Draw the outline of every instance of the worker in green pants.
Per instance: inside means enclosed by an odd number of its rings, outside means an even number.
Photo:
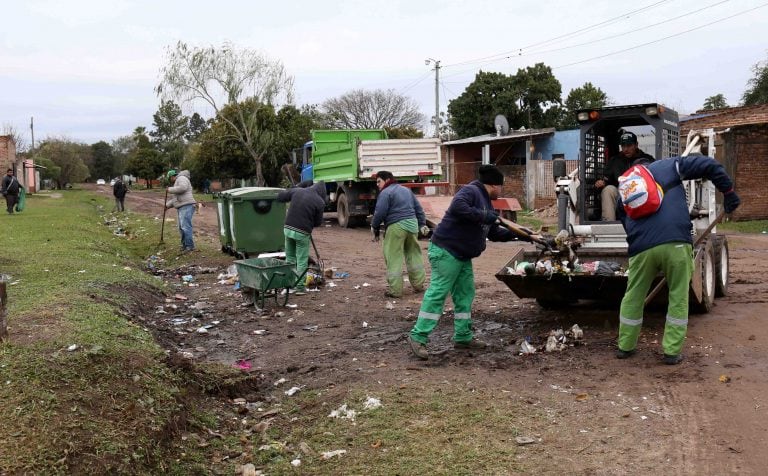
[[[375,210],[371,224],[374,241],[379,241],[380,228],[383,223],[386,227],[383,250],[387,271],[387,287],[386,296],[398,298],[403,295],[403,278],[402,274],[403,260],[405,261],[410,283],[416,293],[423,291],[426,277],[421,251],[418,241],[418,235],[420,231],[425,235],[429,233],[424,212],[416,197],[411,190],[397,183],[392,173],[388,171],[379,171],[376,175],[376,183],[380,192],[377,198]]]
[[[277,194],[277,201],[290,203],[286,216],[284,227],[286,262],[295,263],[297,276],[303,277],[308,267],[309,251],[312,230],[322,224],[323,213],[327,198],[325,183],[321,181],[317,183],[307,180]],[[296,284],[294,293],[298,295],[305,294],[306,279],[302,278]]]
[[[454,348],[481,349],[487,347],[484,341],[474,338],[472,330],[471,311],[475,291],[472,259],[480,255],[486,248],[486,239],[493,241],[510,241],[516,237],[513,233],[499,225],[499,218],[493,208],[491,200],[498,198],[504,179],[502,172],[494,165],[482,165],[479,170],[479,179],[461,188],[454,197],[442,220],[433,234],[428,252],[431,269],[430,285],[426,292],[415,324],[408,339],[411,351],[418,359],[427,360],[429,356],[426,346],[430,334],[437,325],[442,314],[445,301],[450,293],[454,304]]]
[[[636,191],[627,191],[627,206],[622,201],[623,188],[620,177],[619,196],[616,204],[617,216],[621,221],[627,234],[629,262],[627,289],[621,303],[617,358],[626,359],[635,354],[642,324],[644,301],[654,278],[663,271],[669,290],[668,306],[662,348],[664,353],[663,362],[668,365],[678,364],[683,360],[682,351],[687,331],[688,315],[688,290],[693,270],[692,249],[692,226],[687,203],[686,191],[682,184],[684,180],[708,179],[724,194],[723,205],[725,212],[730,214],[739,206],[740,200],[733,188],[733,183],[722,165],[713,158],[693,154],[683,157],[672,157],[645,165],[664,192],[660,207],[654,212],[633,218],[628,215],[631,199],[638,197]]]

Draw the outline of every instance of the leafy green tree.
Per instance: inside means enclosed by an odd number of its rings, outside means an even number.
[[[136,147],[132,152],[126,165],[127,172],[137,177],[146,181],[146,188],[152,188],[151,181],[161,175],[164,171],[166,167],[162,156],[147,136],[145,127],[137,127],[134,132],[134,136],[136,143]]]
[[[168,167],[176,167],[180,165],[183,160],[185,145],[185,138],[189,133],[189,118],[183,115],[181,108],[174,101],[169,101],[161,100],[161,104],[158,110],[153,116],[153,123],[154,129],[148,133],[153,139],[156,149],[160,154]]]
[[[768,61],[757,62],[752,68],[752,71],[754,75],[747,83],[747,87],[743,95],[742,100],[745,106],[755,105],[768,103]]]
[[[198,140],[201,134],[209,128],[212,121],[211,120],[207,121],[201,116],[196,112],[189,118],[189,124],[188,133],[186,137],[187,141],[194,142]]]
[[[40,169],[41,177],[42,180],[51,180],[58,184],[60,178],[61,168],[54,162],[50,158],[39,156],[35,156],[35,164],[44,167],[43,169]]]
[[[78,143],[62,138],[48,138],[43,141],[36,150],[36,160],[43,160],[47,159],[54,163],[59,169],[58,177],[54,178],[57,188],[63,188],[66,184],[82,182],[89,177],[89,170],[85,163],[91,161],[92,154],[91,147],[86,144]]]
[[[135,136],[128,135],[119,137],[117,139],[113,140],[111,144],[114,162],[114,171],[116,175],[121,175],[125,173],[129,158],[133,153],[137,146]]]
[[[414,127],[402,127],[398,128],[386,127],[385,128],[387,135],[390,139],[407,139],[424,138],[424,132]]]
[[[91,145],[91,148],[93,160],[89,169],[92,177],[109,179],[114,176],[114,157],[111,145],[104,141],[100,141]]]
[[[569,129],[578,127],[578,122],[576,116],[577,110],[592,108],[601,108],[609,105],[609,99],[606,93],[599,88],[594,86],[591,82],[587,82],[580,87],[572,89],[569,93],[565,101],[558,127],[561,129]]]
[[[398,93],[394,89],[386,90],[381,89],[373,90],[355,89],[335,98],[326,100],[322,106],[323,112],[327,117],[331,127],[342,129],[408,128],[418,128],[423,125],[425,119],[423,114],[419,111],[419,106],[413,99]]]
[[[161,80],[155,89],[160,98],[191,102],[203,100],[216,112],[216,117],[228,123],[229,127],[227,134],[238,141],[254,163],[257,184],[264,185],[262,162],[274,138],[271,131],[260,129],[259,114],[249,114],[246,99],[251,98],[257,103],[272,106],[281,100],[292,103],[293,78],[286,73],[282,62],[270,59],[258,51],[247,49],[238,49],[226,42],[222,47],[191,47],[180,41],[173,50],[169,48],[167,64],[161,69]],[[232,114],[221,114],[226,106],[232,110]]]
[[[461,95],[449,102],[448,106],[449,122],[450,126],[459,138],[494,133],[494,118],[499,114],[505,115],[508,119],[515,118],[519,115],[519,109],[517,105],[518,94],[514,81],[511,76],[500,73],[480,71]]]
[[[710,110],[721,109],[729,107],[726,99],[723,94],[716,94],[718,95],[711,96],[705,99],[702,110]]]
[[[519,70],[513,78],[513,82],[517,95],[518,106],[522,117],[518,116],[515,121],[515,125],[521,124],[529,128],[555,127],[559,114],[545,113],[551,107],[560,105],[562,89],[560,82],[555,78],[550,67],[538,62],[534,66]]]

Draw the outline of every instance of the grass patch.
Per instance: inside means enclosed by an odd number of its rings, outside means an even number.
[[[369,394],[361,390],[354,390],[342,401],[323,403],[325,397],[317,393],[307,392],[294,401],[295,407],[288,408],[282,424],[275,424],[269,434],[272,441],[268,448],[254,451],[254,462],[268,474],[284,474],[292,471],[291,461],[295,458],[302,459],[301,470],[309,474],[358,474],[381,475],[404,474],[495,474],[528,473],[528,469],[516,458],[519,450],[514,439],[540,424],[542,416],[536,411],[512,398],[502,398],[492,389],[465,388],[451,385],[431,384],[427,387],[399,389],[376,395],[383,403],[383,407],[363,411],[363,403]],[[327,416],[343,402],[359,412],[354,422]],[[345,449],[345,454],[325,460],[321,456],[321,452]],[[309,456],[301,452],[302,442],[316,453]]]
[[[85,191],[62,191],[60,199],[43,193],[28,197],[27,207],[22,214],[3,217],[4,236],[0,262],[0,272],[10,275],[8,312],[10,341],[0,345],[0,399],[8,416],[0,427],[0,473],[104,474],[110,472],[140,472],[144,469],[167,469],[163,440],[179,423],[182,378],[165,364],[165,354],[148,333],[124,318],[119,309],[132,298],[119,290],[149,289],[159,296],[158,280],[140,270],[144,257],[161,251],[152,238],[159,235],[159,222],[142,216],[123,214],[118,218],[108,212],[112,206],[111,195],[96,196]]]
[[[742,233],[752,233],[757,234],[768,233],[768,220],[753,220],[751,221],[729,221],[718,225],[719,230]]]

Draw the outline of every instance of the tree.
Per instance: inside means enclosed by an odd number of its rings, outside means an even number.
[[[36,150],[36,156],[38,160],[43,159],[47,159],[53,162],[59,169],[58,177],[54,178],[58,188],[62,188],[67,184],[81,182],[89,177],[89,171],[85,163],[90,161],[92,152],[90,146],[86,144],[76,143],[64,138],[49,138],[44,140]]]
[[[336,98],[329,99],[323,103],[322,108],[331,127],[343,129],[406,128],[418,128],[423,125],[425,117],[419,110],[419,106],[414,100],[398,93],[394,90],[385,90],[379,89],[371,91],[360,89],[355,89]]]
[[[521,123],[528,128],[534,128],[555,127],[559,114],[546,114],[548,109],[561,104],[561,96],[562,88],[560,83],[553,74],[551,68],[543,63],[538,63],[531,67],[520,69],[513,78],[514,87],[517,92],[518,105],[523,117],[517,119],[515,123]]]
[[[114,157],[112,152],[112,148],[106,141],[101,141],[91,145],[91,149],[93,160],[89,168],[91,177],[104,178],[111,178],[114,174]]]
[[[385,127],[387,134],[388,138],[393,139],[409,139],[424,138],[424,132],[413,127],[407,127],[397,128]]]
[[[162,158],[168,167],[175,167],[180,165],[183,160],[185,144],[185,138],[189,133],[189,118],[183,115],[181,108],[174,101],[169,101],[161,100],[161,104],[158,110],[153,116],[153,124],[155,129],[149,133],[153,140],[157,151],[161,154]]]
[[[115,174],[120,175],[125,174],[128,160],[135,150],[137,146],[135,137],[130,135],[127,136],[122,136],[112,141],[111,145],[112,149],[114,170]]]
[[[196,111],[189,119],[189,124],[188,133],[186,139],[190,142],[194,142],[198,140],[201,134],[209,128],[212,121],[207,121],[200,116]]]
[[[14,142],[17,151],[21,151],[26,149],[26,142],[23,135],[19,132],[13,124],[9,123],[4,123],[0,131],[0,135],[6,135],[11,136],[11,138]]]
[[[702,110],[712,110],[725,108],[729,107],[726,99],[723,94],[718,94],[713,96],[706,98],[702,108]]]
[[[461,95],[449,102],[448,107],[449,123],[451,128],[459,138],[494,133],[494,118],[499,114],[505,115],[509,119],[517,118],[519,111],[517,104],[518,94],[512,77],[501,73],[480,71]]]
[[[742,100],[745,106],[768,103],[768,61],[755,63],[752,68],[754,75],[747,83],[747,87],[743,95]]]
[[[165,169],[165,165],[162,157],[148,137],[144,127],[137,127],[134,132],[134,139],[136,143],[136,147],[131,154],[126,165],[126,170],[137,178],[146,180],[147,188],[152,188],[151,181],[161,175]]]
[[[155,89],[159,97],[189,102],[202,100],[212,107],[218,117],[227,122],[232,133],[254,161],[257,184],[264,185],[262,160],[273,138],[269,131],[260,130],[257,115],[248,114],[244,101],[249,98],[258,103],[272,106],[282,99],[287,103],[292,103],[293,78],[286,73],[282,62],[270,59],[258,51],[247,49],[237,49],[229,42],[220,47],[190,47],[180,41],[174,49],[168,49],[168,62],[161,70],[161,80]],[[234,112],[225,116],[220,113],[227,105]]]
[[[594,86],[591,82],[587,82],[580,87],[572,89],[569,93],[564,103],[564,107],[559,124],[559,129],[569,129],[578,127],[578,122],[576,116],[577,111],[582,109],[597,108],[601,108],[609,105],[609,99],[606,93],[599,88]]]

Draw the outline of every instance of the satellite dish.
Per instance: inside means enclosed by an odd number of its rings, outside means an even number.
[[[509,125],[507,120],[504,115],[499,114],[495,117],[494,124],[496,132],[497,132],[497,136],[501,136],[506,135],[509,131]]]

